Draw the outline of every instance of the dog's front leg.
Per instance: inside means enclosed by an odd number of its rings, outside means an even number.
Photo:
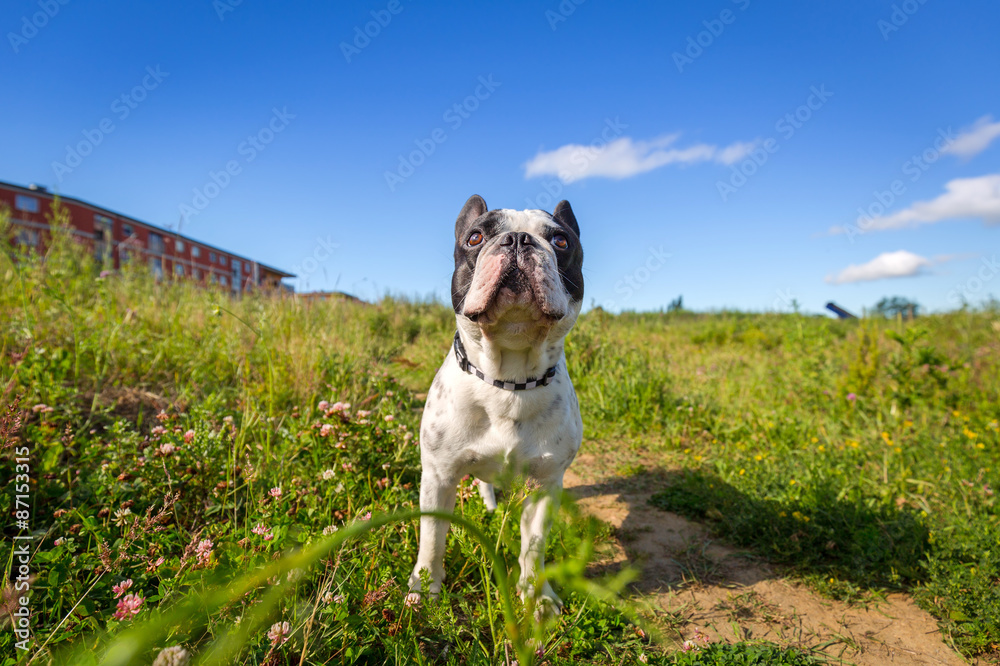
[[[558,505],[557,501],[562,488],[561,480],[557,483],[547,485],[541,491],[530,494],[524,501],[521,522],[521,549],[519,558],[520,572],[518,587],[523,599],[534,596],[539,604],[538,612],[560,614],[562,601],[554,592],[548,581],[544,581],[539,589],[537,585],[538,577],[544,570],[545,545],[552,518],[552,512]]]
[[[450,526],[450,521],[430,516],[422,516],[420,520],[419,548],[417,560],[409,581],[411,593],[407,600],[412,603],[419,600],[421,588],[420,572],[425,569],[429,572],[430,582],[428,592],[433,596],[440,592],[445,577],[444,560],[447,533]],[[420,507],[422,511],[430,511],[452,513],[455,507],[457,483],[425,465],[421,475],[420,497]]]

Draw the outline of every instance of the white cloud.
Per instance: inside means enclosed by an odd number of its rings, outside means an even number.
[[[904,250],[894,251],[881,254],[874,259],[866,263],[858,265],[851,265],[835,275],[828,276],[825,281],[830,284],[840,284],[869,281],[890,278],[909,277],[921,274],[934,263],[928,259]]]
[[[679,148],[674,146],[680,134],[670,134],[648,141],[635,141],[629,137],[622,137],[596,147],[579,144],[569,144],[551,151],[540,151],[524,165],[526,178],[550,175],[556,176],[565,184],[592,177],[604,177],[614,179],[624,179],[671,164],[691,164],[714,161],[729,165],[741,160],[756,146],[758,142],[737,142],[721,149],[714,145],[701,143]]]
[[[750,142],[736,142],[719,151],[716,156],[716,160],[728,166],[740,161],[747,157],[753,149],[757,147],[760,141],[752,141]]]
[[[947,153],[968,159],[984,151],[996,138],[1000,137],[1000,121],[992,123],[992,115],[986,115],[977,120],[972,127],[964,129],[954,140],[941,150],[942,153]]]
[[[954,219],[967,218],[981,218],[989,225],[1000,224],[1000,173],[972,178],[955,179],[945,184],[946,192],[931,200],[916,203],[905,209],[889,215],[859,218],[856,231],[864,232],[908,228]],[[834,234],[846,233],[850,230],[845,227],[834,227],[829,231]]]

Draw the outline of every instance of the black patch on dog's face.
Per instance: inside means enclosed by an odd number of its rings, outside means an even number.
[[[452,281],[452,298],[454,311],[460,315],[467,294],[472,284],[476,263],[480,252],[487,245],[486,240],[495,234],[500,223],[500,213],[488,212],[486,202],[478,195],[473,195],[465,204],[456,221],[455,232],[455,248],[454,252],[455,266]],[[473,230],[477,230],[484,235],[484,240],[476,246],[469,246],[467,241]]]
[[[584,293],[584,284],[582,272],[583,252],[579,237],[580,233],[577,221],[568,201],[564,200],[557,205],[552,218],[562,229],[570,246],[564,250],[554,247],[558,263],[558,267],[563,285],[572,300],[577,302],[582,301]]]
[[[473,195],[465,204],[456,221],[454,258],[455,268],[452,279],[452,299],[454,312],[462,314],[464,302],[472,283],[479,254],[488,245],[489,241],[504,231],[503,214],[498,211],[489,211],[485,202],[479,195]],[[554,236],[561,233],[567,239],[568,247],[564,249],[552,246],[556,255],[558,268],[564,288],[573,301],[582,301],[584,291],[582,271],[583,253],[579,238],[579,227],[568,201],[561,201],[556,208],[551,220],[559,227],[546,228],[545,239],[550,242]],[[474,231],[483,234],[483,240],[478,245],[470,246],[467,241]]]

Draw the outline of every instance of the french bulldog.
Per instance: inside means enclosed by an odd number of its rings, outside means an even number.
[[[575,457],[582,441],[582,422],[576,394],[567,371],[563,341],[579,316],[583,297],[582,250],[579,227],[569,203],[561,200],[552,214],[539,210],[489,210],[482,197],[474,195],[465,204],[456,220],[452,301],[458,327],[454,341],[430,388],[420,428],[421,475],[420,510],[452,513],[458,484],[465,474],[475,476],[484,503],[491,512],[497,507],[493,483],[502,478],[520,477],[539,490],[525,499],[521,522],[519,593],[536,599],[543,612],[559,613],[563,604],[547,581],[537,588],[538,574],[544,570],[545,541],[567,468]],[[449,521],[424,515],[420,520],[419,553],[409,584],[408,603],[420,602],[422,569],[429,574],[429,595],[439,594],[445,577],[443,562]]]

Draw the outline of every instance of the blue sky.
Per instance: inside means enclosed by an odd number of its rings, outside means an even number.
[[[390,293],[448,299],[454,219],[467,197],[478,192],[492,208],[549,207],[566,197],[579,218],[585,250],[586,301],[615,309],[658,309],[680,294],[690,309],[788,310],[792,299],[815,313],[830,299],[857,311],[886,295],[905,295],[932,309],[952,308],[961,294],[974,303],[1000,291],[996,259],[1000,236],[1000,39],[1000,5],[991,0],[815,3],[730,0],[683,3],[612,3],[605,0],[471,3],[406,0],[342,3],[207,0],[148,3],[16,0],[0,10],[0,73],[8,91],[0,131],[0,180],[43,185],[159,225],[183,225],[183,233],[300,274],[299,289],[341,289],[369,299]],[[858,227],[859,207],[872,215]]]

